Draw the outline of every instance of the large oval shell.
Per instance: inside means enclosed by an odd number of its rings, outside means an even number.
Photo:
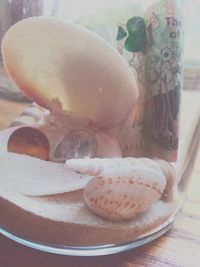
[[[114,168],[105,170],[101,175],[94,178],[87,184],[84,190],[84,199],[89,209],[94,213],[99,216],[109,220],[116,221],[131,219],[149,209],[153,203],[160,199],[166,184],[165,176],[160,172],[151,168],[140,166],[125,166],[127,167]]]
[[[129,68],[127,64],[115,50],[101,38],[84,28],[72,23],[68,23],[54,18],[36,17],[32,17],[21,21],[11,27],[5,35],[3,40],[2,47],[4,63],[7,70],[10,75],[27,96],[42,106],[51,110],[55,104],[64,110],[72,112],[81,117],[90,119],[96,123],[99,127],[110,127],[121,123],[132,109],[137,100],[138,95],[138,91],[135,78]]]

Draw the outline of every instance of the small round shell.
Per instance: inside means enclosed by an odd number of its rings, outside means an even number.
[[[160,172],[152,168],[140,166],[128,166],[124,167],[108,169],[102,172],[101,175],[94,178],[87,184],[84,190],[84,199],[89,209],[94,213],[99,216],[112,221],[118,221],[130,219],[143,212],[149,209],[153,203],[160,199],[165,187],[166,181],[165,176]]]

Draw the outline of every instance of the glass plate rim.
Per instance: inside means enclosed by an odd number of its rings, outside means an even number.
[[[125,243],[94,246],[62,246],[44,243],[45,242],[39,242],[27,239],[26,239],[11,232],[4,227],[0,225],[0,234],[20,244],[30,248],[48,253],[69,256],[101,256],[114,254],[124,252],[133,249],[138,248],[158,238],[168,231],[172,226],[174,221],[177,217],[181,209],[181,204],[168,219],[168,220],[163,223],[145,234],[140,236],[132,241],[127,242]]]

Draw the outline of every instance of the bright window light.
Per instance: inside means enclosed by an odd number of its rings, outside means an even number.
[[[52,9],[54,9],[54,13],[55,15],[64,19],[72,21],[83,15],[91,14],[92,13],[99,8],[107,7],[113,5],[124,2],[124,3],[131,2],[131,0],[86,0],[44,0],[44,15],[51,15]],[[185,31],[185,41],[184,45],[185,51],[184,55],[185,59],[196,60],[200,60],[200,51],[199,47],[200,43],[200,18],[199,20],[200,14],[200,1],[192,0],[177,0],[183,8],[184,19]],[[132,2],[139,4],[144,9],[148,8],[151,4],[157,2],[154,0],[132,0]]]

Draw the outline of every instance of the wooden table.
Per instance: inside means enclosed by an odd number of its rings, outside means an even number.
[[[195,166],[192,175],[192,177],[187,187],[187,200],[182,212],[171,230],[159,239],[138,249],[116,255],[100,257],[73,257],[54,255],[36,251],[22,246],[13,242],[2,236],[0,236],[0,267],[84,267],[139,267],[143,266],[154,267],[166,267],[170,266],[193,267],[200,267],[200,153],[197,154]],[[12,120],[28,105],[26,104],[11,102],[0,99],[0,108],[1,112],[0,119],[0,129],[7,127]],[[188,112],[193,108],[193,103],[196,101],[200,102],[200,95],[193,94],[195,95],[186,94],[184,108],[187,107]],[[194,165],[194,159],[192,159],[190,165]],[[189,116],[189,112],[185,116]]]

